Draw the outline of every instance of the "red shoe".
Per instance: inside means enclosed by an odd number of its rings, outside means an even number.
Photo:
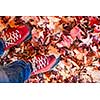
[[[60,60],[56,59],[57,58],[53,55],[48,56],[40,55],[36,55],[35,58],[30,61],[31,60],[29,60],[32,64],[33,70],[32,75],[34,75],[42,73],[48,71],[52,68],[57,64],[59,64],[57,63],[61,60],[59,59]]]
[[[6,50],[16,45],[18,45],[26,39],[30,34],[30,30],[28,26],[24,25],[23,26],[19,26],[15,28],[11,28],[7,29],[7,31],[2,34],[1,37],[3,39],[5,46],[4,50]]]

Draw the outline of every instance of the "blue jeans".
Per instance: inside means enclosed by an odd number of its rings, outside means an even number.
[[[4,52],[4,43],[2,39],[0,39],[0,56],[2,56]]]
[[[16,61],[5,66],[0,67],[0,83],[22,83],[29,78],[30,75],[32,71],[32,67],[31,63],[26,63],[25,61],[19,60],[17,61]],[[5,43],[4,42],[1,38],[0,41],[0,56],[2,56],[4,52]],[[24,40],[26,41],[31,38],[31,34]]]
[[[30,75],[32,71],[32,67],[31,63],[27,63],[22,60],[17,60],[19,61],[16,61],[7,65],[0,68],[0,83],[22,83],[29,78]]]

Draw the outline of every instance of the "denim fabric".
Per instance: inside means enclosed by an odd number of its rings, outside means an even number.
[[[0,70],[0,83],[9,83],[9,81],[8,77],[5,72],[1,69]]]
[[[2,56],[4,52],[4,44],[2,39],[0,39],[0,56]]]
[[[29,78],[30,75],[32,71],[32,68],[31,63],[27,63],[21,60],[19,60],[14,62],[10,64],[9,64],[6,66],[2,68],[5,73],[7,76],[9,80],[9,83],[22,83]],[[6,80],[5,81],[6,83]]]

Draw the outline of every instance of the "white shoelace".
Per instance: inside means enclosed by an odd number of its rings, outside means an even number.
[[[48,61],[46,56],[42,57],[43,56],[36,58],[35,56],[33,60],[32,58],[32,64],[34,72],[38,70],[39,69],[44,68],[47,64],[48,66]]]
[[[10,32],[8,33],[9,37],[8,40],[5,36],[5,45],[6,47],[12,44],[14,44],[14,42],[15,42],[19,39],[21,38],[21,33],[20,35],[18,30],[14,30],[16,31],[12,31],[10,34]]]

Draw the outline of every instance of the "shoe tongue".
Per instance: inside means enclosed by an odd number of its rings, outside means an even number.
[[[14,30],[15,32],[15,28],[10,28],[6,31],[6,35],[9,36],[8,34],[13,32]],[[9,38],[9,37],[8,36],[8,38]]]
[[[8,28],[6,32],[6,33],[10,32],[13,33],[11,32],[16,30],[17,29],[13,28]]]
[[[43,57],[43,55],[39,54],[37,54],[36,57],[37,59],[41,57]]]

